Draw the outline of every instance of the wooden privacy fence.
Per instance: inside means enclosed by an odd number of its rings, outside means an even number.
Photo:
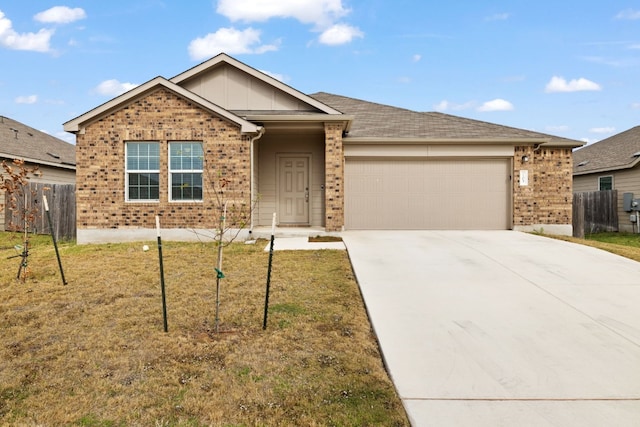
[[[28,187],[26,201],[28,210],[33,206],[38,208],[34,225],[34,229],[30,231],[40,234],[53,234],[49,226],[43,201],[43,195],[46,195],[54,228],[53,233],[58,240],[74,240],[76,236],[76,203],[75,184],[57,184],[35,183],[31,182]],[[24,231],[23,216],[21,212],[24,208],[25,201],[20,200],[18,204],[18,211],[13,211],[5,205],[5,230]],[[5,203],[8,204],[9,194],[5,194]]]
[[[618,215],[617,190],[608,190],[604,191],[598,191],[574,193],[573,198],[573,237],[584,238],[585,234],[590,234],[600,232],[618,231]]]

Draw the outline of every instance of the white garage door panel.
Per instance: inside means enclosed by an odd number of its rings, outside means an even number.
[[[510,193],[510,159],[462,159],[458,160],[363,159],[353,159],[346,160],[345,189],[345,228],[350,229],[506,229],[510,227],[509,215]]]

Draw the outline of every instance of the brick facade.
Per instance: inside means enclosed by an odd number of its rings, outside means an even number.
[[[513,179],[513,219],[514,227],[522,226],[567,225],[572,224],[572,176],[573,164],[571,148],[552,148],[525,146],[527,147],[515,147]],[[529,170],[528,186],[520,186],[520,170]],[[523,162],[522,157],[527,156],[529,161]]]
[[[331,232],[338,231],[342,231],[344,223],[344,156],[342,136],[343,126],[339,124],[325,123],[325,215],[326,219],[325,230]]]
[[[250,136],[243,135],[238,125],[222,119],[164,88],[160,88],[85,126],[77,135],[77,224],[79,230],[120,229],[149,229],[155,227],[155,215],[161,215],[162,228],[179,229],[215,229],[220,215],[212,185],[223,177],[229,179],[225,197],[249,205],[251,174]],[[527,146],[516,146],[514,155],[513,186],[513,228],[540,227],[547,225],[570,225],[572,205],[572,154],[570,148],[550,148]],[[173,141],[202,141],[205,154],[204,200],[200,202],[169,202],[168,183],[168,144]],[[126,202],[125,197],[125,145],[126,141],[156,141],[160,143],[160,202]],[[344,226],[344,156],[342,124],[325,123],[325,230],[329,232],[341,231]],[[520,170],[529,170],[529,185],[521,186],[519,180]],[[529,160],[523,161],[525,154]]]
[[[215,228],[219,214],[213,191],[212,181],[219,185],[221,177],[229,178],[225,198],[249,202],[250,192],[250,138],[242,135],[238,126],[223,120],[165,89],[161,88],[86,126],[83,132],[77,134],[76,150],[77,174],[77,229],[102,229],[155,228],[155,215],[161,215],[162,228]],[[168,191],[168,143],[173,141],[195,141],[203,143],[205,172],[203,179],[205,188],[202,202],[170,202]],[[145,203],[125,201],[125,145],[126,141],[156,141],[160,143],[160,202]]]

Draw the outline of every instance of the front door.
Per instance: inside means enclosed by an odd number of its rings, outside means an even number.
[[[290,224],[309,225],[309,157],[279,157],[278,172],[279,181],[278,183],[279,225],[285,225]]]

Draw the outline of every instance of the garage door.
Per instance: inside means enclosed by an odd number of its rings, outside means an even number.
[[[345,166],[345,229],[509,229],[511,191],[509,159],[391,159],[387,158],[377,159],[347,158]]]

